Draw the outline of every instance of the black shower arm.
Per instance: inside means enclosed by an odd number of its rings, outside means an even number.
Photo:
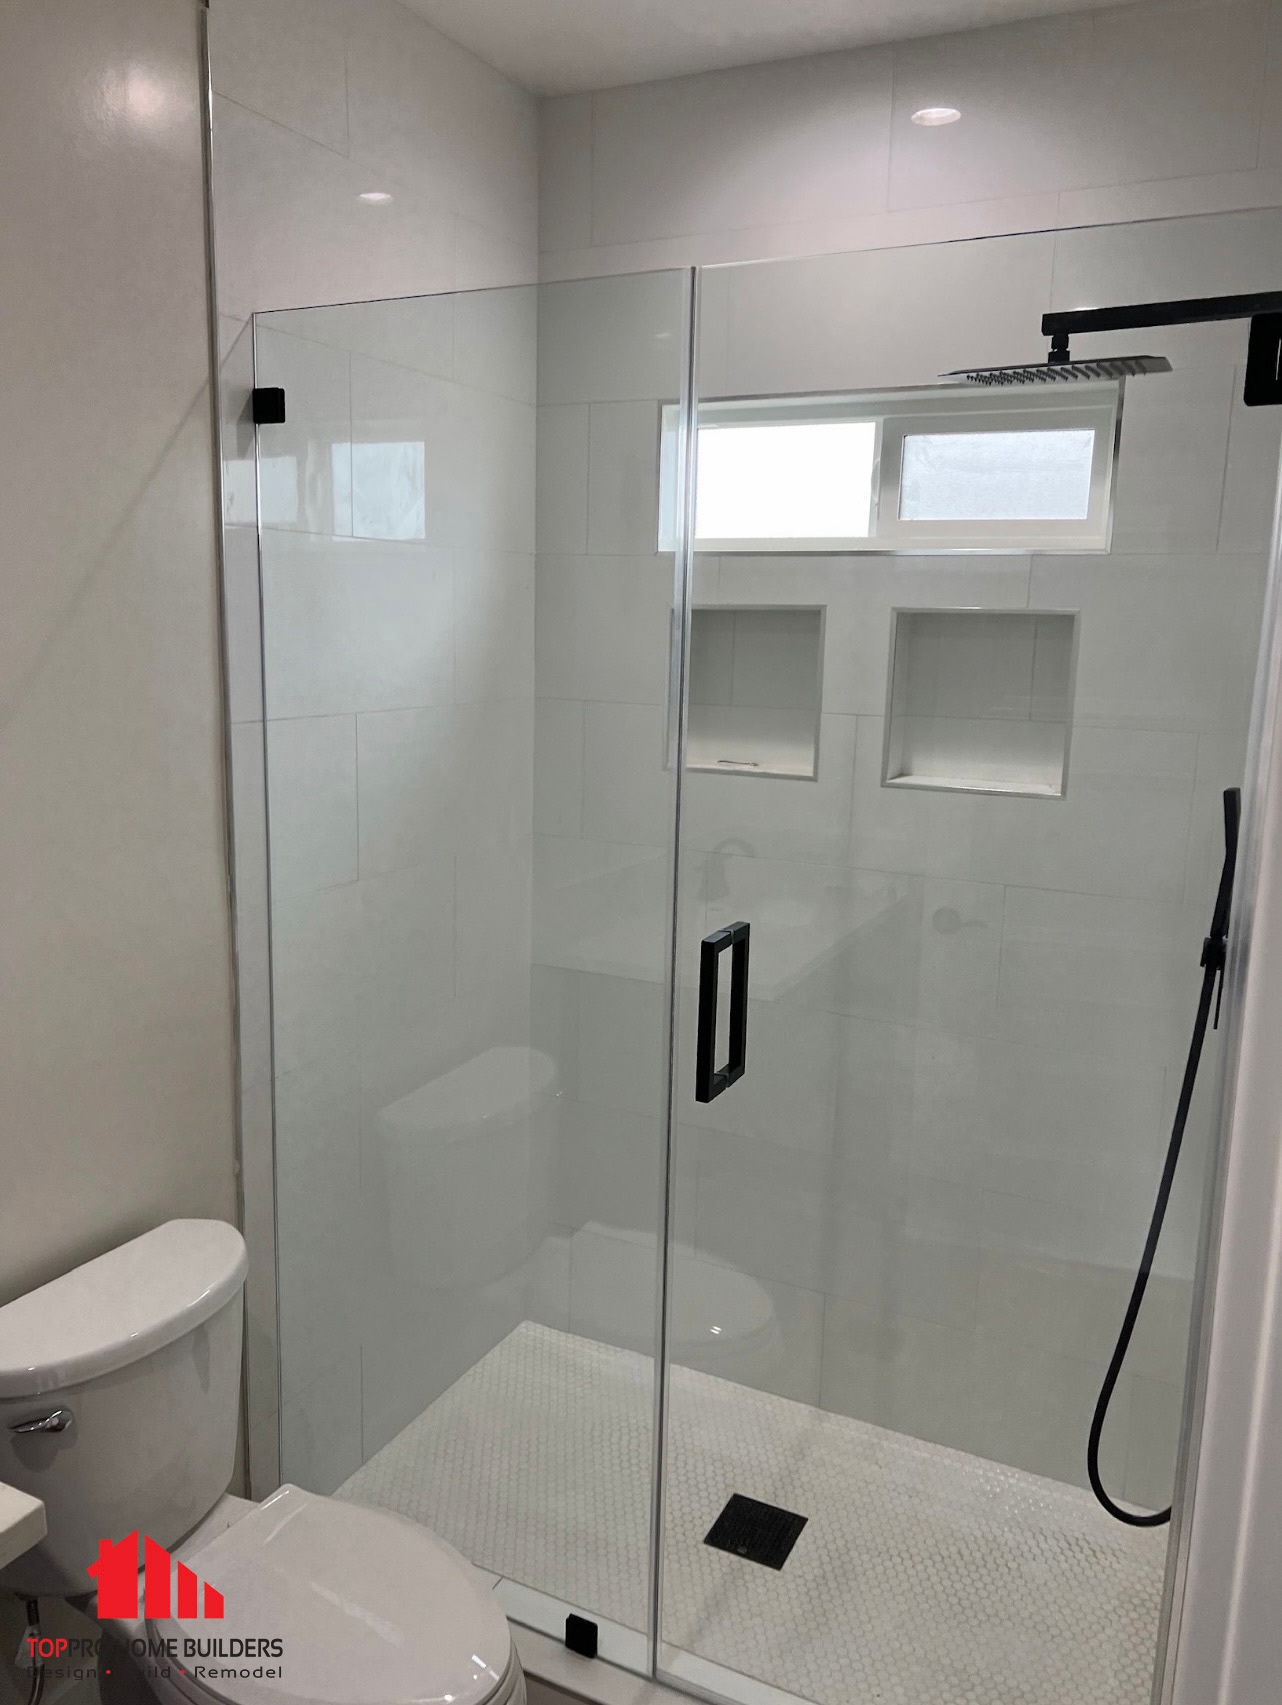
[[[1254,318],[1260,314],[1282,314],[1282,291],[1187,299],[1051,312],[1044,315],[1041,324],[1042,335],[1050,337],[1093,332],[1105,332]]]

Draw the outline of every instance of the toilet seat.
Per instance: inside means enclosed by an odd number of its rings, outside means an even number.
[[[226,1705],[506,1705],[521,1682],[508,1624],[487,1582],[452,1547],[422,1527],[386,1511],[325,1498],[288,1484],[193,1553],[183,1548],[183,1562],[224,1595],[223,1619],[162,1618],[146,1624],[152,1640],[174,1640],[181,1655],[188,1640],[222,1642],[221,1655],[181,1657],[171,1666],[170,1685],[195,1705],[217,1700]],[[236,1656],[233,1641],[280,1639],[282,1656]],[[254,1669],[279,1668],[279,1677],[254,1676]],[[231,1675],[199,1674],[199,1668],[237,1671]]]

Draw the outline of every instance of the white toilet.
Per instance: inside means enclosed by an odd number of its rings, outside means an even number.
[[[98,1560],[100,1541],[119,1542],[138,1529],[224,1597],[222,1618],[164,1617],[104,1620],[102,1628],[133,1653],[174,1640],[175,1660],[139,1656],[137,1670],[157,1699],[179,1705],[524,1705],[525,1685],[508,1624],[485,1580],[445,1541],[394,1514],[284,1486],[260,1505],[225,1494],[235,1464],[246,1249],[238,1231],[222,1222],[189,1220],[167,1223],[0,1309],[0,1478],[45,1501],[48,1537],[0,1572],[0,1585],[27,1598],[51,1593],[82,1602],[96,1587],[86,1570]],[[244,1642],[280,1641],[279,1657],[257,1645],[245,1656]]]

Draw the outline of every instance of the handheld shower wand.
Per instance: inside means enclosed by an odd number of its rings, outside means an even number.
[[[1115,1503],[1103,1485],[1099,1464],[1100,1442],[1112,1398],[1135,1329],[1165,1219],[1211,1013],[1212,997],[1216,996],[1214,1022],[1218,1026],[1227,954],[1228,932],[1237,853],[1241,805],[1240,789],[1227,789],[1223,796],[1225,852],[1210,930],[1202,945],[1203,979],[1195,1021],[1166,1157],[1141,1259],[1118,1338],[1095,1407],[1088,1438],[1087,1465],[1091,1487],[1103,1508],[1120,1522],[1137,1527],[1157,1527],[1170,1521],[1172,1507],[1150,1513],[1136,1513]]]

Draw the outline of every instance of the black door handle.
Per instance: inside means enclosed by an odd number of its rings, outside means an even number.
[[[701,943],[697,1038],[695,1099],[703,1104],[713,1100],[744,1075],[746,1059],[747,1000],[750,924],[742,921],[706,936]],[[731,951],[731,983],[729,1021],[729,1056],[726,1066],[717,1071],[715,1062],[720,956],[728,947]]]

